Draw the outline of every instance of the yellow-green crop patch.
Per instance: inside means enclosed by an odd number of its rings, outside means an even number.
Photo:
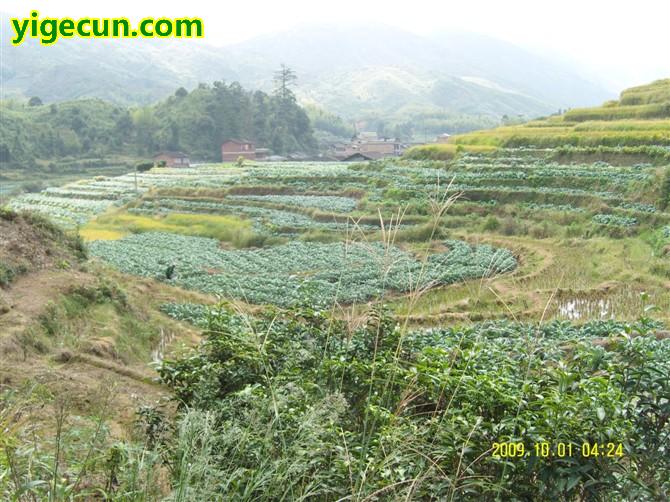
[[[405,155],[407,158],[414,159],[447,160],[451,160],[463,153],[490,153],[496,150],[496,146],[480,144],[476,145],[463,145],[445,144],[435,144],[416,146],[407,151]]]
[[[122,211],[102,215],[88,223],[81,230],[82,236],[88,240],[114,240],[120,238],[129,233],[160,232],[166,232],[191,236],[208,237],[241,246],[254,238],[254,233],[251,227],[251,222],[233,215],[200,214],[178,213],[158,214],[153,216],[132,214]]]

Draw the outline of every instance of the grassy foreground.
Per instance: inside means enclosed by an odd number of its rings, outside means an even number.
[[[104,497],[109,500],[364,500],[430,499],[455,500],[531,499],[536,500],[661,500],[668,495],[670,471],[667,455],[670,341],[655,321],[645,317],[634,323],[592,322],[579,327],[563,321],[544,324],[484,323],[464,327],[414,331],[388,317],[383,308],[372,309],[360,318],[343,321],[307,306],[279,313],[268,310],[249,316],[223,305],[206,308],[174,304],[163,307],[170,315],[203,326],[204,343],[196,350],[163,362],[159,369],[162,380],[174,391],[182,411],[175,418],[157,406],[140,409],[134,440],[107,443],[104,414],[90,426],[63,429],[52,443],[42,443],[37,451],[21,447],[19,429],[3,427],[0,495],[28,500]],[[10,425],[19,405],[14,394],[3,394],[0,419]],[[501,452],[499,443],[514,445]]]

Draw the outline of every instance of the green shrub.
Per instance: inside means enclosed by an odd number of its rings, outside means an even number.
[[[4,207],[0,207],[0,219],[2,219],[8,221],[13,221],[17,217],[17,213],[14,211],[8,208]]]
[[[670,467],[663,443],[670,426],[664,418],[670,386],[670,343],[650,335],[659,326],[648,318],[632,325],[603,320],[580,326],[558,321],[541,326],[501,322],[406,333],[379,308],[368,312],[366,325],[352,331],[344,324],[307,305],[293,311],[254,318],[239,316],[219,307],[205,310],[205,342],[199,350],[179,360],[166,360],[159,370],[162,379],[175,390],[184,410],[180,428],[196,420],[195,433],[170,448],[175,459],[192,447],[200,475],[189,480],[177,474],[176,485],[187,494],[210,489],[206,497],[228,499],[281,498],[335,500],[352,496],[371,499],[383,491],[388,499],[432,499],[487,500],[505,494],[507,498],[532,500],[611,499],[654,499],[667,493]],[[532,457],[533,443],[570,444],[575,450],[585,443],[621,443],[625,456],[605,459],[573,455],[563,463],[554,458]],[[524,442],[532,456],[512,461],[487,454],[495,441]],[[607,344],[592,344],[593,339],[606,340]]]
[[[498,219],[494,216],[491,216],[487,217],[483,224],[482,229],[485,231],[493,231],[491,232],[498,230],[500,227],[500,223]]]
[[[0,286],[5,287],[9,285],[13,281],[16,276],[16,272],[15,272],[14,268],[7,264],[0,261]]]
[[[664,173],[661,184],[660,194],[659,201],[659,207],[663,210],[667,209],[670,204],[670,167],[666,167]]]
[[[136,171],[140,172],[144,172],[148,171],[154,167],[154,163],[150,162],[145,162],[141,163],[136,164]],[[164,163],[165,165],[165,161],[160,161]]]

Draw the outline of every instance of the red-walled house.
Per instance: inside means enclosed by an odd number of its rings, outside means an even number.
[[[154,156],[153,160],[156,165],[163,165],[163,162],[166,167],[189,167],[190,163],[188,155],[182,152],[160,152]]]
[[[228,139],[221,144],[222,162],[234,162],[240,157],[251,160],[256,160],[256,151],[254,143],[246,140]]]

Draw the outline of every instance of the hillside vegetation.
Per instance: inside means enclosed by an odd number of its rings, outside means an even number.
[[[94,177],[11,197],[0,225],[0,262],[18,270],[28,242],[46,249],[0,290],[7,300],[0,314],[0,450],[0,500],[235,501],[537,500],[541,501],[668,500],[670,493],[670,207],[670,149],[654,142],[651,131],[664,131],[666,118],[569,121],[563,115],[517,129],[556,134],[554,122],[570,123],[575,136],[641,133],[649,142],[627,146],[601,144],[536,148],[527,142],[511,149],[496,141],[431,145],[410,154],[435,160],[388,159],[372,162],[253,162],[206,164],[184,168],[156,167],[137,173]],[[149,141],[175,140],[206,152],[216,137],[206,135],[255,125],[236,121],[235,95],[273,105],[224,84],[179,93],[140,117]],[[629,92],[602,110],[662,106],[664,83]],[[346,125],[314,109],[309,112],[337,133]],[[90,260],[79,257],[81,231]]]
[[[670,78],[623,91],[619,100],[607,102],[600,107],[571,109],[562,114],[522,124],[469,133],[450,138],[450,144],[467,146],[482,145],[497,147],[551,148],[564,146],[579,147],[617,147],[670,146]],[[431,145],[412,150],[409,155],[413,157],[437,157],[435,152],[444,149],[446,158],[452,146],[435,146]]]
[[[5,101],[0,104],[0,160],[6,165],[26,168],[40,160],[52,162],[70,158],[99,159],[113,155],[123,155],[133,157],[148,157],[160,150],[184,150],[193,158],[207,160],[220,160],[220,148],[223,138],[249,138],[279,154],[298,151],[309,152],[316,146],[310,122],[304,110],[297,105],[291,93],[286,99],[261,92],[249,92],[236,83],[215,82],[211,85],[202,84],[190,92],[180,89],[172,96],[152,106],[128,108],[97,99],[86,99],[47,105],[30,106],[14,101]]]
[[[665,500],[670,490],[667,459],[670,333],[663,326],[669,319],[670,171],[654,165],[559,164],[524,149],[462,152],[451,162],[389,159],[371,163],[270,162],[153,169],[137,174],[94,178],[10,199],[12,208],[43,213],[65,228],[81,229],[93,259],[85,265],[98,272],[33,313],[35,331],[15,351],[4,374],[16,375],[22,348],[50,353],[60,346],[47,373],[44,356],[20,383],[37,373],[91,375],[91,362],[113,369],[121,386],[111,409],[125,409],[126,418],[97,412],[107,394],[98,390],[102,377],[78,393],[71,412],[85,419],[70,419],[57,440],[59,400],[31,395],[15,381],[0,399],[0,499],[25,493],[37,500],[104,497],[108,500],[517,500]],[[153,373],[139,364],[172,333],[178,341],[182,328],[201,332],[202,342],[195,350],[173,351],[157,367],[163,387],[146,380]],[[16,410],[47,401],[36,440]],[[32,291],[37,296],[55,283],[50,271]],[[155,398],[168,391],[173,399],[168,409]],[[495,443],[510,442],[514,453],[496,451]],[[107,432],[107,425],[129,431],[124,438]]]
[[[28,272],[56,266],[69,267],[71,261],[80,259],[85,256],[85,250],[81,241],[67,234],[44,216],[33,213],[18,214],[12,211],[0,209],[0,232],[2,236],[0,243],[0,287],[9,285],[18,277]]]
[[[300,76],[297,94],[301,104],[313,104],[343,116],[348,121],[366,121],[371,131],[383,126],[391,133],[398,126],[414,128],[415,133],[435,135],[444,132],[461,132],[497,125],[504,114],[536,117],[573,105],[587,106],[609,98],[611,93],[579,76],[578,71],[549,58],[545,58],[503,41],[476,34],[444,32],[421,36],[396,28],[368,23],[352,27],[328,25],[302,26],[224,47],[208,46],[205,41],[91,40],[86,44],[64,39],[49,47],[42,47],[34,40],[28,40],[18,48],[3,40],[3,92],[5,96],[24,98],[38,96],[48,103],[84,98],[99,98],[123,106],[147,105],[166,98],[178,87],[193,88],[201,82],[238,81],[246,88],[268,92],[273,88],[272,75],[266,70],[284,63],[297,70]],[[3,17],[2,22],[9,27],[9,20]]]

